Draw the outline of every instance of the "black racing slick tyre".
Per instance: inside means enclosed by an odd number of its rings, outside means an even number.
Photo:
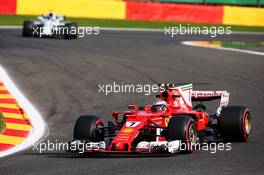
[[[168,126],[166,130],[166,139],[169,140],[180,140],[181,142],[180,146],[180,150],[185,153],[191,153],[193,150],[193,146],[196,144],[197,140],[197,131],[195,126],[194,121],[191,116],[185,115],[176,115],[171,118],[168,124]]]
[[[34,23],[31,21],[24,21],[23,26],[22,35],[25,37],[33,37],[33,29]]]
[[[78,35],[78,30],[77,23],[70,22],[72,23],[66,23],[65,26],[66,27],[68,32],[64,34],[64,38],[67,39],[77,39]]]
[[[74,140],[87,140],[92,142],[96,142],[103,141],[104,139],[104,132],[102,128],[103,127],[103,123],[101,119],[98,117],[97,116],[83,115],[84,116],[80,116],[77,120],[74,127],[74,132],[73,134]]]
[[[242,106],[227,106],[222,109],[219,119],[219,128],[221,136],[224,141],[243,142],[247,141],[249,136],[250,136],[252,124],[252,119],[250,113],[250,112],[246,107]]]

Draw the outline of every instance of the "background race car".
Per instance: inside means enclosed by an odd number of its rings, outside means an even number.
[[[23,28],[22,35],[25,37],[62,37],[66,39],[76,39],[78,35],[77,30],[77,24],[73,22],[65,21],[65,17],[63,16],[59,16],[54,13],[48,13],[50,14],[43,15],[38,17],[38,20],[33,21],[25,20],[23,24]]]

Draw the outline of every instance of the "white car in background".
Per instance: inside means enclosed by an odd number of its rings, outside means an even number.
[[[75,22],[65,21],[65,17],[63,16],[57,15],[54,13],[50,13],[38,17],[37,20],[33,21],[28,20],[24,21],[22,35],[25,37],[58,37],[68,39],[76,39],[78,35],[78,30],[77,25]]]

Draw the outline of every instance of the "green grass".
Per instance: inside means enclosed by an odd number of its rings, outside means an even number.
[[[164,27],[175,27],[180,25],[184,26],[188,26],[201,27],[205,26],[207,27],[214,26],[221,27],[219,26],[228,27],[228,25],[213,25],[205,24],[183,23],[171,22],[149,21],[138,21],[118,20],[102,19],[98,19],[76,18],[67,18],[67,20],[77,22],[79,27],[80,26],[84,26],[103,27],[110,27],[131,28],[137,28],[158,29],[164,29]],[[22,25],[24,20],[27,20],[36,19],[36,16],[28,16],[8,15],[0,15],[0,25]],[[232,31],[241,31],[260,32],[264,32],[264,27],[258,27],[238,26],[230,26],[232,27]]]
[[[0,134],[2,132],[5,127],[5,124],[3,120],[3,116],[1,112],[0,113]]]

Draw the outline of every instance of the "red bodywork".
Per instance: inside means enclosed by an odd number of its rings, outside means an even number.
[[[138,136],[141,131],[145,129],[153,130],[153,132],[157,132],[157,135],[159,135],[160,130],[157,127],[166,128],[171,117],[176,115],[183,114],[191,116],[194,120],[197,130],[198,131],[205,130],[207,125],[209,121],[208,118],[209,114],[205,112],[198,112],[193,110],[191,105],[187,103],[183,96],[181,91],[177,88],[172,89],[167,89],[162,92],[159,97],[162,100],[167,102],[167,107],[165,111],[161,111],[153,112],[151,110],[151,105],[145,106],[144,105],[144,109],[138,109],[138,107],[134,105],[128,105],[129,111],[121,112],[114,111],[112,114],[114,121],[118,124],[122,122],[119,118],[121,116],[126,116],[126,121],[113,139],[108,150],[103,150],[109,152],[133,152],[134,150],[133,143]],[[155,141],[166,141],[166,138],[164,136],[157,136]]]

